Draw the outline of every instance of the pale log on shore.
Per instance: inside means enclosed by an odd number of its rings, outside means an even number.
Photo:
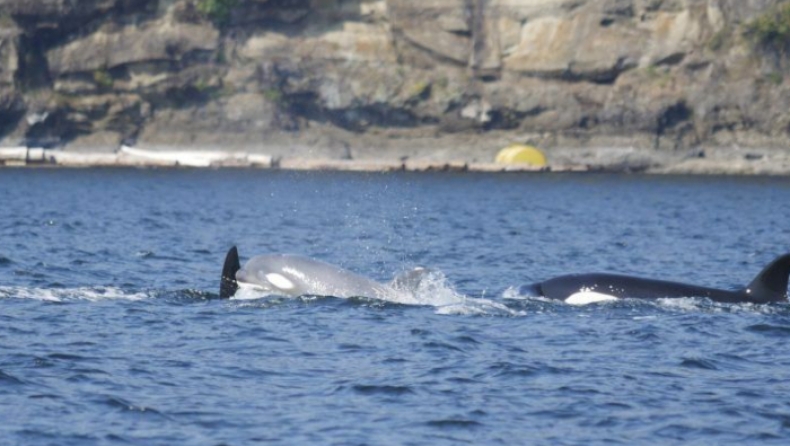
[[[50,162],[58,166],[69,167],[109,167],[122,166],[119,155],[115,153],[78,153],[58,150],[56,151],[51,151],[47,154]]]
[[[276,164],[280,169],[289,170],[328,170],[351,171],[395,171],[404,169],[404,164],[399,161],[361,161],[337,159],[321,159],[299,158],[283,158]]]
[[[45,161],[45,150],[41,148],[15,147],[8,147],[6,148],[0,148],[0,163],[9,164],[41,163]]]
[[[205,151],[182,151],[178,150],[166,151],[159,151],[139,149],[126,146],[122,146],[120,152],[124,157],[148,161],[155,165],[166,165],[192,167],[231,166],[243,166],[254,165],[260,167],[271,167],[271,157],[264,155],[251,155],[245,152]]]
[[[66,167],[249,167],[272,168],[272,159],[271,155],[255,154],[249,154],[245,152],[197,151],[161,151],[145,150],[123,147],[116,153],[107,153],[75,152],[60,150],[50,150],[39,148],[16,147],[0,148],[0,165],[13,166],[40,165],[52,165]]]

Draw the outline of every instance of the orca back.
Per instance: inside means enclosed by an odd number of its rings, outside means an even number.
[[[745,294],[741,292],[716,289],[675,282],[613,274],[593,273],[595,274],[580,274],[560,276],[538,284],[542,295],[548,298],[563,300],[576,293],[587,291],[608,295],[618,298],[653,299],[689,297],[703,297],[720,302],[743,302],[746,298]]]
[[[687,297],[699,297],[708,298],[716,302],[731,303],[747,302],[758,303],[779,302],[787,299],[788,279],[790,275],[790,253],[776,258],[764,268],[746,288],[739,290],[723,290],[675,282],[620,275],[612,274],[580,274],[560,276],[534,285],[544,297],[563,300],[578,292],[589,291],[621,298],[652,299]]]

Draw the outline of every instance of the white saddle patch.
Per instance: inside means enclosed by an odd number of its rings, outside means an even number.
[[[275,273],[270,273],[265,276],[267,281],[277,288],[281,290],[290,290],[294,288],[294,284],[288,279],[282,275]]]
[[[586,305],[594,303],[619,300],[617,297],[592,291],[580,291],[569,296],[564,302],[570,305]]]

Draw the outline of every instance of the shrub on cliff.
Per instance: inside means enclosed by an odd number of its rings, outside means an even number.
[[[198,0],[196,8],[218,27],[223,27],[229,23],[231,12],[233,8],[237,5],[238,0]]]
[[[781,55],[786,56],[790,47],[790,3],[784,3],[747,23],[745,27],[745,34],[752,39],[755,44],[765,49],[776,51]]]

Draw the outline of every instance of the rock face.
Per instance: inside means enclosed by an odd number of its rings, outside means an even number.
[[[386,148],[434,138],[458,141],[526,141],[546,147],[630,147],[675,150],[708,146],[785,147],[790,143],[790,90],[786,79],[788,50],[757,45],[745,32],[750,21],[779,10],[782,0],[375,0],[0,0],[0,144],[58,145],[115,148],[121,143],[225,147],[264,146],[272,153],[306,147],[325,157],[356,157],[372,144]]]

